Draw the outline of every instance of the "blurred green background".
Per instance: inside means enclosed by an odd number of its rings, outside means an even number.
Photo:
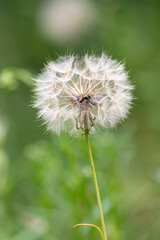
[[[68,17],[73,20],[64,28],[71,34],[65,35],[63,23],[57,18],[66,14],[64,10],[60,14],[61,8],[55,11],[59,15],[53,14],[54,19],[53,34],[51,25],[47,33],[44,31],[48,23],[43,18],[47,1],[34,0],[0,0],[0,240],[60,240],[100,239],[98,231],[89,227],[71,228],[74,224],[84,222],[100,225],[99,216],[96,199],[84,136],[72,137],[63,134],[59,137],[46,132],[46,128],[36,117],[36,110],[31,107],[33,100],[33,88],[32,77],[38,74],[48,59],[55,59],[60,55],[72,52],[82,55],[86,52],[100,55],[103,50],[120,61],[125,59],[127,69],[130,73],[130,77],[136,88],[134,92],[135,99],[133,108],[128,119],[114,130],[99,130],[91,139],[92,146],[100,189],[109,240],[160,240],[160,234],[160,100],[160,47],[160,0],[151,0],[134,1],[110,0],[100,0],[82,1],[88,12],[81,11],[79,19],[74,19],[78,14]],[[82,20],[90,21],[84,29]],[[80,20],[82,24],[77,23],[74,31],[72,24]],[[79,5],[77,11],[81,10]]]

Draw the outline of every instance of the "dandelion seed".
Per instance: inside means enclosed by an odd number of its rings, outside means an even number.
[[[91,129],[94,129],[95,124],[105,127],[113,127],[120,121],[127,117],[132,101],[132,97],[131,92],[133,88],[129,82],[127,73],[124,68],[124,65],[120,64],[117,60],[113,60],[103,53],[101,57],[91,56],[86,55],[80,58],[76,56],[60,57],[57,62],[49,62],[42,73],[35,79],[36,83],[35,93],[36,99],[34,106],[39,109],[38,116],[43,118],[48,127],[48,129],[60,135],[60,131],[69,131],[71,134],[81,128],[87,135]]]

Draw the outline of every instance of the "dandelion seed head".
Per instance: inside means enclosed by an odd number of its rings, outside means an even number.
[[[55,62],[53,61],[48,63],[41,74],[35,79],[36,86],[35,89],[35,96],[36,98],[34,106],[38,109],[38,117],[42,117],[47,125],[48,129],[58,134],[62,131],[66,131],[72,134],[81,128],[86,134],[97,125],[105,127],[113,127],[120,121],[126,118],[132,103],[132,95],[131,93],[133,88],[128,79],[128,75],[123,64],[120,64],[117,60],[113,60],[103,53],[100,57],[86,55],[83,57],[78,57],[73,55],[69,56],[61,57]]]
[[[94,5],[93,1],[87,0],[44,0],[42,5],[40,9],[38,20],[39,26],[42,33],[52,41],[57,42],[60,44],[65,44],[68,42],[78,40],[89,28],[91,29],[94,24],[96,17],[96,9]]]

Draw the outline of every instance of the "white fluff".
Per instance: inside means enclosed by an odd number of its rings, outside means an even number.
[[[42,73],[35,79],[36,83],[35,93],[36,99],[34,106],[39,109],[38,117],[42,117],[50,130],[60,135],[60,131],[67,131],[71,134],[81,128],[86,134],[97,124],[104,127],[114,127],[119,121],[125,119],[131,106],[132,99],[131,90],[134,88],[130,84],[128,77],[123,65],[107,56],[103,53],[101,57],[91,56],[86,55],[83,57],[72,56],[60,57],[57,62],[49,62]]]

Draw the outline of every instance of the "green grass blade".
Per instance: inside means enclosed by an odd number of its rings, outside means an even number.
[[[99,230],[97,231],[99,231],[102,238],[102,240],[104,240],[104,237],[102,232],[100,228],[97,226],[93,224],[81,223],[82,224],[77,224],[72,227],[74,228],[78,226],[88,226],[95,227],[95,228]]]

